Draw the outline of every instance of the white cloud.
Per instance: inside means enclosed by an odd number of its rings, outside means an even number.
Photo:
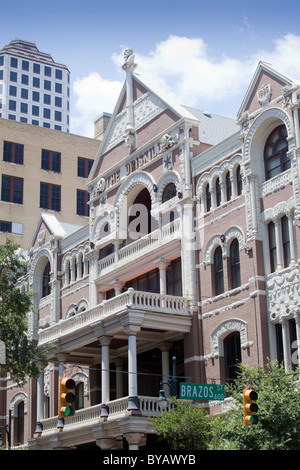
[[[136,62],[138,66],[136,72],[146,76],[165,92],[169,94],[180,103],[205,109],[210,102],[216,108],[224,102],[239,99],[240,104],[259,61],[263,60],[271,64],[281,72],[291,76],[300,77],[300,62],[299,58],[300,42],[300,37],[292,34],[287,34],[286,36],[276,39],[272,50],[260,50],[245,58],[234,58],[224,54],[219,60],[213,57],[208,45],[200,38],[192,38],[176,36],[169,36],[167,40],[157,43],[154,49],[147,55],[141,55],[135,50]],[[86,77],[75,80],[74,91],[76,98],[76,108],[79,114],[76,125],[82,123],[81,132],[85,135],[92,135],[93,119],[103,111],[112,112],[122,85],[119,81],[104,80],[98,73],[92,73]],[[112,61],[119,70],[123,60],[123,53],[113,53]],[[225,114],[223,108],[221,113]]]
[[[112,81],[103,79],[98,73],[94,72],[85,77],[76,79],[73,88],[75,99],[76,116],[72,117],[72,132],[79,133],[93,138],[93,131],[94,119],[103,112],[111,113],[113,110],[117,99],[122,87],[122,83],[118,81]]]

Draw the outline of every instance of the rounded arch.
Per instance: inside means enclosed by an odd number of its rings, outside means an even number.
[[[30,278],[31,286],[32,290],[37,293],[36,300],[38,303],[43,296],[43,276],[45,269],[49,263],[50,267],[49,268],[49,273],[50,279],[53,272],[53,259],[50,251],[46,249],[42,249],[35,257],[31,265],[30,272]]]
[[[146,190],[149,197],[149,208],[147,204],[145,205],[149,211],[149,217],[157,213],[158,203],[157,194],[155,189],[156,187],[155,183],[151,175],[143,171],[140,171],[135,173],[125,181],[123,185],[119,189],[116,196],[114,205],[117,216],[117,230],[119,231],[118,235],[120,239],[124,239],[130,242],[130,238],[128,233],[130,208],[139,198],[140,193]],[[142,200],[141,201],[137,204],[144,205]],[[132,212],[130,216],[133,216]]]
[[[113,230],[112,224],[112,220],[110,214],[106,213],[105,214],[100,216],[96,221],[94,227],[93,236],[93,240],[96,242],[101,239],[107,237]]]
[[[264,154],[264,147],[268,137],[276,127],[283,125],[286,127],[287,133],[287,140],[289,144],[289,148],[294,142],[294,130],[293,125],[289,116],[285,110],[276,107],[272,107],[264,111],[255,119],[248,132],[244,142],[243,151],[244,164],[248,164],[251,169],[252,173],[258,175],[261,184],[265,181],[264,160],[263,156]]]
[[[18,405],[22,402],[24,402],[24,411],[25,415],[27,413],[28,405],[28,398],[27,394],[23,392],[18,392],[20,393],[15,394],[11,400],[9,406],[9,407],[12,412],[12,417],[17,417],[18,415]]]
[[[223,245],[221,241],[221,234],[215,234],[209,241],[206,246],[204,250],[204,262],[206,265],[211,264],[213,264],[213,260],[215,251],[218,247],[221,247],[224,256]]]
[[[114,206],[118,211],[119,213],[123,206],[126,198],[128,203],[129,201],[131,204],[141,189],[147,188],[150,195],[152,206],[154,206],[157,202],[157,198],[154,189],[155,182],[153,178],[150,174],[143,171],[138,171],[128,178],[120,187],[116,195]]]
[[[216,358],[224,355],[224,341],[226,337],[230,334],[234,332],[239,332],[240,336],[241,348],[244,349],[248,347],[252,344],[248,340],[247,323],[242,320],[238,319],[230,319],[219,324],[211,334],[211,356]]]
[[[162,197],[164,192],[166,188],[169,184],[174,184],[176,189],[176,193],[180,192],[181,190],[181,186],[180,179],[178,175],[175,171],[171,170],[162,175],[159,180],[157,185],[158,187],[158,192],[157,190],[158,195],[158,199],[161,204],[162,202]]]
[[[246,248],[246,243],[245,236],[242,229],[238,226],[234,226],[227,230],[224,235],[225,235],[224,246],[224,254],[225,256],[229,256],[229,251],[231,243],[234,239],[237,239],[239,245],[239,249],[240,251]]]

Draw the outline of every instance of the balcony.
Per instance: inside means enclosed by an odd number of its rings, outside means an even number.
[[[142,311],[144,314],[143,322],[145,327],[168,328],[185,332],[189,330],[191,318],[190,311],[190,303],[189,299],[177,296],[146,292],[139,291],[129,288],[127,291],[83,312],[61,321],[50,327],[39,331],[39,345],[43,345],[65,337],[69,337],[76,333],[77,337],[80,332],[92,330],[94,325],[98,322],[102,322],[106,320],[111,320],[112,316],[119,316],[121,312],[130,310],[133,311]]]
[[[100,260],[98,264],[98,274],[101,275],[105,274],[113,269],[123,266],[130,260],[131,263],[133,258],[153,252],[162,246],[172,242],[178,243],[181,239],[181,223],[179,218],[159,229],[155,230],[148,234],[125,246],[111,254]]]

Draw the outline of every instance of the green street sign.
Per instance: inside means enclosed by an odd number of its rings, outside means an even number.
[[[201,400],[220,401],[224,401],[225,397],[225,386],[217,384],[207,384],[189,383],[180,383],[180,394],[179,399],[196,400]]]

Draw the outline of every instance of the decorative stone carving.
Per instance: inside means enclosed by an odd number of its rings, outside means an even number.
[[[128,48],[124,50],[124,64],[122,65],[122,69],[126,71],[128,70],[133,72],[137,66],[137,64],[133,61],[135,61],[135,57],[131,48]]]
[[[173,136],[168,135],[170,134],[166,134],[161,138],[160,143],[160,147],[161,151],[167,150],[168,149],[172,147],[179,142],[179,135],[177,134]]]
[[[96,196],[100,194],[105,190],[106,184],[106,182],[104,178],[100,178],[97,183],[93,189],[93,197],[98,197]]]
[[[281,320],[287,317],[292,317],[294,313],[298,313],[300,310],[300,275],[297,267],[292,267],[281,271],[268,276],[267,283],[267,287],[269,307],[269,315],[272,322]]]
[[[38,238],[39,246],[43,246],[45,243],[46,236],[46,232],[43,228],[38,234]]]
[[[248,341],[247,329],[247,325],[244,321],[237,319],[233,319],[220,324],[217,328],[213,333],[211,337],[211,353],[210,357],[216,357],[223,356],[224,352],[223,341],[229,333],[236,331],[240,332],[240,338],[241,348],[245,349],[254,343]]]
[[[266,106],[270,102],[272,94],[272,89],[270,84],[263,84],[261,88],[258,90],[257,95],[258,100],[261,106]]]

